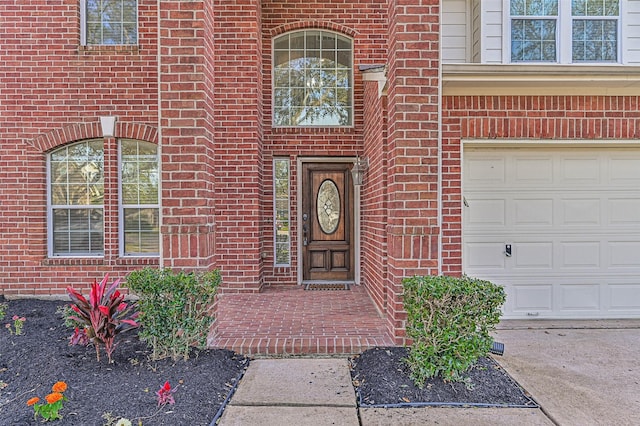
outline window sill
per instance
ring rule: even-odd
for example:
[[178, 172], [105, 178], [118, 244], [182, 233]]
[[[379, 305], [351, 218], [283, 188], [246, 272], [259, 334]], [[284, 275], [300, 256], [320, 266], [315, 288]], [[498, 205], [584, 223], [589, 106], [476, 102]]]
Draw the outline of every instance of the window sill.
[[78, 51], [80, 54], [84, 54], [88, 55], [92, 54], [111, 53], [120, 53], [137, 54], [141, 50], [139, 45], [82, 45], [78, 46]]
[[52, 258], [47, 258], [42, 261], [42, 266], [73, 266], [96, 265], [104, 265], [105, 261], [103, 257], [50, 257]]
[[354, 132], [354, 126], [353, 125], [349, 126], [304, 126], [294, 127], [296, 126], [286, 127], [282, 126], [276, 127], [271, 127], [271, 132], [274, 134], [307, 134], [330, 133], [337, 133], [348, 134]]
[[103, 257], [53, 257], [51, 258], [47, 258], [42, 261], [42, 266], [98, 266], [110, 264], [128, 266], [157, 266], [161, 263], [159, 257], [128, 257], [118, 258], [111, 262], [106, 261]]
[[137, 257], [131, 256], [133, 257], [120, 257], [115, 260], [115, 265], [123, 265], [144, 266], [157, 266], [161, 263], [159, 257]]

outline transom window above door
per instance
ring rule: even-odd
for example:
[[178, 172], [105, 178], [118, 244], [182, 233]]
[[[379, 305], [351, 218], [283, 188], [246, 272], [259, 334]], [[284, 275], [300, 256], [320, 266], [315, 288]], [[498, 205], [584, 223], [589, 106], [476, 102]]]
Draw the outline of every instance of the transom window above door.
[[281, 127], [308, 126], [351, 126], [353, 122], [353, 63], [352, 42], [350, 38], [332, 32], [319, 30], [301, 30], [282, 35], [274, 39], [273, 46], [273, 125]]
[[509, 4], [509, 24], [510, 32], [511, 62], [590, 63], [615, 63], [619, 61], [620, 33], [620, 0], [506, 0]]

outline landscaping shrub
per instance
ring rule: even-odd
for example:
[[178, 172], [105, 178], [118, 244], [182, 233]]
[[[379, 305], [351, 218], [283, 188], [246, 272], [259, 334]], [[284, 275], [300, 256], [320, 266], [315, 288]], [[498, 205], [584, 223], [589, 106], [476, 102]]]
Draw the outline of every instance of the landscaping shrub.
[[138, 306], [141, 312], [138, 319], [142, 327], [138, 336], [153, 348], [152, 358], [157, 359], [171, 356], [174, 360], [180, 358], [188, 359], [191, 347], [204, 348], [209, 331], [214, 319], [211, 310], [215, 295], [222, 279], [218, 270], [201, 273], [179, 271], [175, 272], [169, 269], [144, 268], [146, 269], [130, 272], [125, 283], [139, 298]]
[[77, 327], [72, 342], [78, 343], [82, 341], [91, 340], [95, 345], [97, 360], [100, 361], [100, 345], [104, 346], [110, 364], [112, 360], [112, 354], [116, 346], [115, 339], [119, 334], [133, 329], [140, 325], [136, 321], [139, 314], [136, 310], [136, 303], [124, 303], [125, 296], [117, 290], [121, 282], [120, 278], [108, 286], [108, 273], [99, 284], [96, 280], [91, 286], [90, 294], [88, 299], [71, 287], [66, 288], [72, 304], [70, 306], [75, 313], [64, 321], [70, 321], [82, 324], [83, 332]]
[[443, 276], [417, 276], [403, 280], [404, 294], [404, 306], [408, 314], [406, 330], [408, 337], [412, 340], [407, 361], [413, 379], [417, 386], [422, 387], [428, 378], [439, 376], [445, 380], [456, 381], [465, 381], [462, 374], [475, 364], [478, 358], [488, 354], [493, 341], [489, 333], [499, 321], [501, 313], [500, 308], [505, 300], [505, 293], [503, 288], [490, 282], [466, 277], [459, 278]]

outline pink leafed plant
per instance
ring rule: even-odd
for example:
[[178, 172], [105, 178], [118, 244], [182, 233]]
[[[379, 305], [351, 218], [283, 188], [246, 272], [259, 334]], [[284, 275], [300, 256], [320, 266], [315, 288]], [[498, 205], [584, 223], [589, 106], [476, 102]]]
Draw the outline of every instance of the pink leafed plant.
[[94, 343], [98, 362], [100, 358], [100, 345], [104, 345], [110, 364], [112, 361], [112, 354], [115, 347], [115, 339], [118, 334], [138, 327], [136, 320], [139, 314], [134, 303], [124, 303], [124, 296], [117, 289], [121, 282], [120, 278], [107, 287], [109, 275], [107, 274], [100, 283], [96, 281], [92, 284], [88, 300], [70, 286], [66, 288], [72, 303], [71, 307], [76, 315], [69, 318], [84, 324], [86, 336]]
[[167, 404], [174, 404], [175, 402], [173, 395], [176, 389], [172, 389], [169, 382], [167, 380], [164, 385], [156, 392], [158, 399], [158, 407], [163, 406]]

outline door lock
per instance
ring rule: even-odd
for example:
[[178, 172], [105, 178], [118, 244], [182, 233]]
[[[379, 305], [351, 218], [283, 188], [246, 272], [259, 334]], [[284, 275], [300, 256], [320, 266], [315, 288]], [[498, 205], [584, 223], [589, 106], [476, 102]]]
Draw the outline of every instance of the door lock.
[[[303, 235], [303, 246], [307, 246], [308, 244], [308, 227], [306, 223], [302, 225]], [[304, 218], [304, 215], [303, 216]]]

